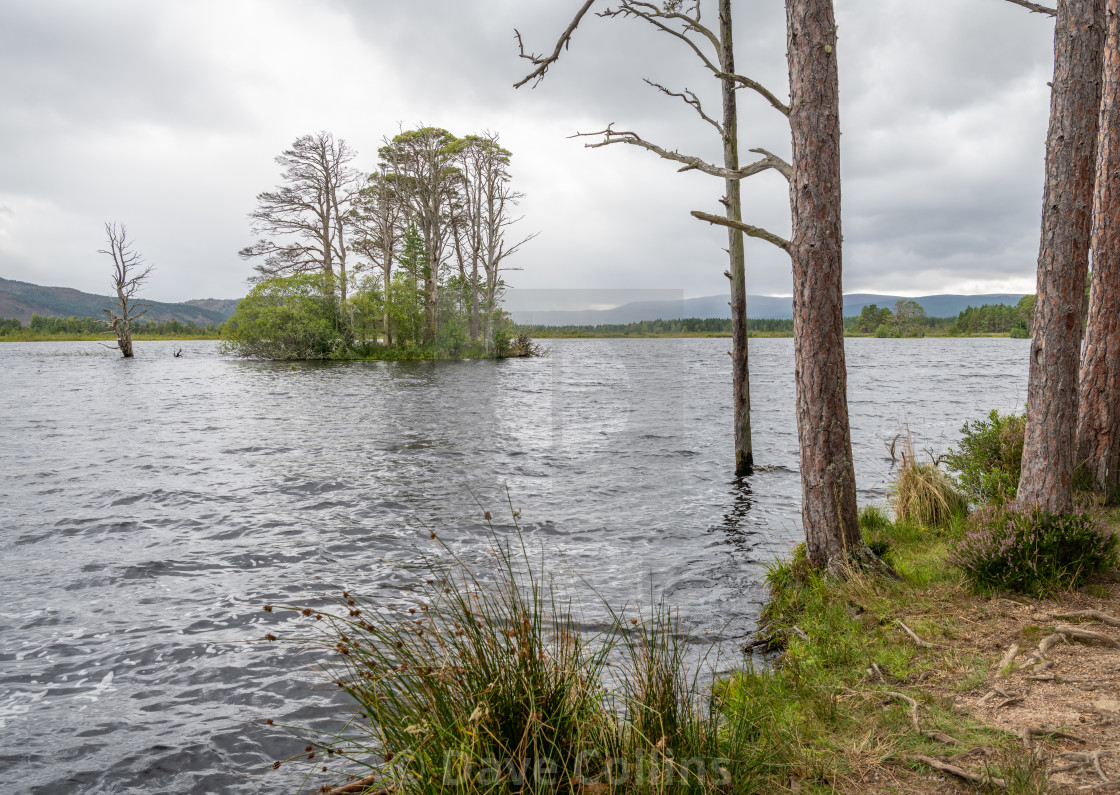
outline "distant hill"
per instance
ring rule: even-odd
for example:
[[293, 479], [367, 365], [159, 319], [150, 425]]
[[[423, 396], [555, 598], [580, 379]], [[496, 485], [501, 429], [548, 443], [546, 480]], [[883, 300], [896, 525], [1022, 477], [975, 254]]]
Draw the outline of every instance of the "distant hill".
[[[708, 296], [677, 301], [645, 301], [628, 303], [611, 309], [599, 310], [550, 310], [540, 311], [520, 310], [512, 312], [515, 322], [523, 324], [549, 326], [624, 324], [650, 320], [684, 318], [730, 318], [729, 296]], [[969, 306], [978, 307], [985, 304], [1017, 304], [1024, 294], [1000, 294], [966, 295], [946, 294], [914, 297], [930, 317], [956, 317]], [[792, 319], [792, 297], [778, 297], [749, 295], [747, 299], [748, 316], [753, 318]], [[873, 294], [849, 294], [844, 297], [844, 317], [858, 316], [863, 308], [871, 304], [891, 308], [896, 302], [910, 297]]]
[[[17, 318], [26, 325], [34, 314], [47, 317], [104, 317], [103, 309], [116, 307], [116, 298], [88, 293], [70, 288], [40, 286], [29, 283], [0, 278], [0, 318]], [[145, 317], [159, 321], [176, 320], [204, 325], [216, 325], [227, 319], [236, 308], [237, 300], [215, 299], [202, 299], [183, 303], [169, 303], [141, 300], [149, 310]]]

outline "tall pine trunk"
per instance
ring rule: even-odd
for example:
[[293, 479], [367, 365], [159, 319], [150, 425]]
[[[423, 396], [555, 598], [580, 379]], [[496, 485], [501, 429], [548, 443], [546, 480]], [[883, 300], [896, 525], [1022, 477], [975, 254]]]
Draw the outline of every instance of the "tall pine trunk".
[[847, 402], [842, 308], [841, 209], [839, 103], [835, 24], [832, 0], [787, 0], [787, 53], [790, 77], [793, 153], [790, 192], [793, 232], [789, 247], [793, 267], [796, 400], [802, 486], [802, 514], [808, 558], [817, 568], [834, 569], [850, 559], [862, 561], [870, 556], [859, 532]]
[[1064, 0], [1059, 5], [1055, 31], [1055, 67], [1052, 88], [1050, 126], [1047, 139], [1046, 176], [1038, 269], [1035, 335], [1031, 344], [1025, 441], [1018, 498], [1060, 513], [1073, 508], [1073, 475], [1075, 467], [1081, 328], [1090, 236], [1096, 154], [1102, 59], [1104, 0]]
[[[745, 258], [743, 234], [740, 230], [728, 227], [732, 332], [732, 370], [735, 465], [736, 476], [750, 474], [753, 469], [753, 451], [751, 435], [750, 408], [749, 361], [746, 297]], [[738, 170], [739, 164], [737, 123], [736, 88], [735, 81], [727, 77], [722, 79], [722, 99], [724, 167], [730, 170]], [[729, 75], [735, 72], [731, 6], [731, 0], [719, 0], [719, 11], [722, 70]], [[740, 181], [728, 178], [725, 182], [726, 192], [726, 218], [735, 223], [742, 223]]]
[[1092, 488], [1114, 502], [1120, 495], [1120, 334], [1120, 172], [1120, 0], [1107, 0], [1107, 27], [1103, 59], [1103, 81], [1099, 125], [1093, 210], [1094, 226], [1092, 242], [1093, 260], [1092, 282], [1081, 374], [1077, 464], [1083, 467], [1091, 479]]

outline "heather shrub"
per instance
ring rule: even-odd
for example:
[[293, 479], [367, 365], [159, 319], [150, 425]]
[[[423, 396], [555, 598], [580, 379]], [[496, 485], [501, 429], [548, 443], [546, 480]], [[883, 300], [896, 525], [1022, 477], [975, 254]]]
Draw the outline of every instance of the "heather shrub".
[[1039, 506], [1009, 502], [1004, 504], [987, 506], [974, 513], [964, 536], [952, 550], [949, 559], [952, 564], [962, 569], [975, 586], [982, 588], [1013, 591], [1034, 595], [1058, 588], [1076, 586], [1092, 573], [1114, 566], [1117, 562], [1118, 539], [1099, 512], [1078, 508], [1066, 514], [1055, 514]]
[[1000, 416], [994, 409], [987, 418], [966, 423], [961, 429], [962, 437], [956, 449], [950, 449], [946, 458], [947, 468], [956, 473], [962, 490], [974, 504], [1002, 504], [1014, 500], [1018, 488], [1025, 431], [1025, 415]]

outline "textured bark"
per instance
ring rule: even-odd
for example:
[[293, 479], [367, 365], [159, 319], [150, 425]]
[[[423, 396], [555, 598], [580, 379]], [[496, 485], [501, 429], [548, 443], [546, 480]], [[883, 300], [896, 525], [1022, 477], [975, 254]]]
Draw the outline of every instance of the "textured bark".
[[[742, 231], [728, 226], [731, 300], [733, 413], [736, 476], [750, 474], [753, 470], [753, 451], [751, 435], [750, 410], [749, 360], [746, 295], [745, 252]], [[731, 171], [739, 170], [736, 93], [736, 83], [731, 76], [735, 73], [731, 5], [730, 0], [719, 0], [720, 43], [721, 67], [726, 77], [722, 78], [722, 98], [724, 167]], [[742, 223], [740, 179], [726, 179], [725, 184], [727, 204], [726, 217], [731, 222]]]
[[790, 78], [793, 154], [790, 190], [793, 232], [788, 249], [793, 262], [796, 395], [803, 499], [802, 514], [809, 560], [819, 568], [834, 569], [848, 560], [861, 561], [870, 555], [859, 533], [846, 392], [846, 369], [843, 342], [839, 99], [835, 25], [832, 0], [787, 0], [787, 52]]
[[1047, 139], [1046, 176], [1037, 282], [1037, 301], [1028, 386], [1026, 436], [1018, 498], [1061, 513], [1072, 508], [1072, 482], [1075, 467], [1080, 343], [1089, 245], [1096, 152], [1102, 58], [1104, 0], [1065, 0], [1059, 9], [1055, 29], [1055, 70], [1052, 88], [1050, 127]]
[[1120, 370], [1120, 230], [1117, 225], [1120, 220], [1120, 0], [1107, 0], [1107, 30], [1104, 51], [1103, 83], [1100, 114], [1093, 214], [1095, 220], [1092, 240], [1093, 262], [1092, 282], [1080, 383], [1080, 401], [1077, 462], [1090, 477], [1092, 488], [1114, 502], [1120, 495]]

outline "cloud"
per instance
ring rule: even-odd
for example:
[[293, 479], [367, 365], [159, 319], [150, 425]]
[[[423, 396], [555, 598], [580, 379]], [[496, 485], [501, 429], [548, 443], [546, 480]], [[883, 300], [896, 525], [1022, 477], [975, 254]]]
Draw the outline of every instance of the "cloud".
[[[361, 167], [372, 169], [382, 137], [423, 122], [461, 134], [494, 129], [512, 152], [526, 230], [542, 234], [525, 248], [509, 281], [520, 288], [683, 288], [689, 296], [723, 293], [726, 233], [691, 219], [690, 209], [718, 211], [723, 181], [677, 168], [645, 152], [621, 145], [591, 150], [570, 135], [614, 122], [664, 146], [719, 160], [719, 138], [690, 108], [647, 87], [642, 78], [696, 91], [710, 109], [718, 108], [719, 86], [684, 46], [638, 21], [589, 17], [539, 88], [511, 89], [529, 66], [516, 56], [515, 26], [531, 51], [549, 51], [577, 4], [484, 0], [421, 0], [394, 4], [347, 0], [310, 4], [287, 0], [197, 0], [191, 3], [43, 1], [6, 5], [0, 36], [0, 93], [0, 177], [5, 205], [25, 219], [4, 216], [0, 276], [90, 289], [101, 281], [90, 266], [105, 220], [125, 221], [155, 269], [149, 291], [164, 300], [241, 295], [250, 269], [235, 253], [251, 239], [246, 218], [256, 194], [278, 184], [275, 156], [301, 134], [327, 128], [357, 148]], [[842, 109], [846, 288], [901, 293], [957, 291], [974, 284], [1034, 284], [1053, 23], [1005, 3], [948, 0], [933, 5], [863, 0], [838, 6]], [[786, 95], [784, 9], [774, 2], [755, 9], [736, 4], [737, 68]], [[786, 120], [749, 92], [740, 92], [742, 150], [758, 145], [789, 155]], [[767, 173], [744, 186], [744, 215], [751, 222], [788, 235], [788, 198], [783, 180]], [[752, 293], [790, 293], [790, 266], [783, 252], [749, 240], [747, 269]]]

